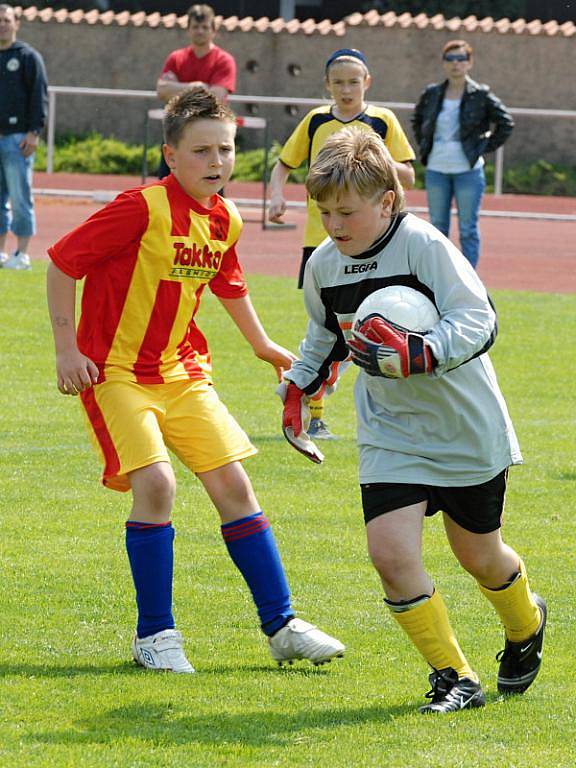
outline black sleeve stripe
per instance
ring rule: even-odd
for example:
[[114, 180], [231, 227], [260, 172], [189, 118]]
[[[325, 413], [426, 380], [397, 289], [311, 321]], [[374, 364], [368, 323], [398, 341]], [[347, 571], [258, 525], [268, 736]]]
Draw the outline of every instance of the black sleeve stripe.
[[495, 317], [494, 326], [488, 339], [484, 346], [478, 351], [458, 365], [448, 369], [451, 371], [484, 354], [492, 347], [496, 339], [498, 332], [498, 318], [495, 306], [490, 296], [488, 294], [488, 300], [491, 307], [495, 313]]
[[308, 159], [308, 164], [311, 165], [311, 159], [314, 136], [319, 128], [325, 123], [332, 122], [334, 118], [330, 111], [329, 112], [316, 114], [311, 117], [308, 127], [309, 146]]

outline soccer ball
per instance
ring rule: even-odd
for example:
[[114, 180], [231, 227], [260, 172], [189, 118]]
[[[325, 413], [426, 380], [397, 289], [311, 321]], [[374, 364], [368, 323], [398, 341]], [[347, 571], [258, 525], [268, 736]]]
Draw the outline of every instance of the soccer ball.
[[353, 322], [353, 330], [358, 330], [368, 318], [379, 316], [406, 331], [424, 332], [430, 330], [440, 319], [438, 312], [434, 304], [424, 294], [417, 290], [403, 285], [391, 285], [375, 291], [362, 302], [356, 311]]

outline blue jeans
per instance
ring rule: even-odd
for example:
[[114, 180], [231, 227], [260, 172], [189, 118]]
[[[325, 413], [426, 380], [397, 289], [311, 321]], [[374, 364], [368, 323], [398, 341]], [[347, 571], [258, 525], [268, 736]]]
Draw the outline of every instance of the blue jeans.
[[453, 174], [427, 170], [425, 181], [431, 223], [445, 235], [449, 236], [451, 201], [455, 198], [458, 214], [460, 245], [462, 252], [474, 268], [478, 263], [480, 247], [480, 236], [478, 220], [480, 207], [485, 185], [484, 167], [465, 172]]
[[5, 234], [11, 229], [15, 236], [25, 237], [34, 235], [36, 230], [34, 209], [32, 195], [32, 173], [34, 158], [34, 153], [25, 159], [19, 146], [25, 135], [23, 132], [0, 136], [0, 234]]

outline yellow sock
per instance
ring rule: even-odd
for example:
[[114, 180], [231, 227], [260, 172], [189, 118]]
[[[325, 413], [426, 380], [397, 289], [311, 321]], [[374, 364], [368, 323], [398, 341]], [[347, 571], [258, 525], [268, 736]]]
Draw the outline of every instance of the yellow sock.
[[530, 590], [526, 570], [524, 564], [520, 559], [518, 576], [511, 584], [499, 589], [490, 589], [479, 584], [480, 591], [491, 602], [499, 616], [505, 629], [506, 637], [512, 642], [521, 642], [529, 638], [538, 630], [541, 620], [541, 612], [534, 600]]
[[324, 410], [324, 398], [318, 399], [311, 399], [308, 403], [311, 415], [311, 418], [318, 419], [322, 419]]
[[394, 617], [430, 666], [437, 670], [445, 669], [451, 666], [457, 673], [459, 678], [466, 677], [478, 682], [478, 676], [473, 672], [460, 647], [450, 624], [446, 607], [439, 593], [435, 590], [431, 598], [427, 598], [423, 602], [417, 601], [414, 606], [397, 606], [386, 602]]

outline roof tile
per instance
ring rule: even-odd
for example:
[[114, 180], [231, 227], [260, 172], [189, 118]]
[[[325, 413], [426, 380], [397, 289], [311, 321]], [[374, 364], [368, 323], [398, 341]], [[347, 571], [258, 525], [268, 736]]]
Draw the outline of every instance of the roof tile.
[[[131, 24], [138, 27], [146, 25], [146, 16], [145, 12], [137, 12], [139, 13], [132, 14], [130, 20]], [[169, 18], [168, 16], [164, 18]]]
[[46, 8], [41, 10], [38, 15], [43, 22], [47, 22], [51, 20], [54, 14], [54, 10], [50, 8]]
[[371, 26], [375, 26], [379, 23], [380, 15], [377, 10], [371, 10], [365, 14], [363, 18], [366, 23]]
[[466, 30], [467, 32], [471, 32], [476, 30], [479, 25], [477, 17], [474, 15], [472, 15], [467, 17], [462, 20], [462, 25]]
[[519, 19], [511, 23], [511, 27], [516, 34], [522, 34], [526, 28], [527, 24], [525, 19]]
[[428, 27], [430, 19], [425, 13], [421, 13], [413, 17], [413, 21], [415, 26], [422, 29]]
[[554, 35], [557, 33], [559, 26], [558, 22], [554, 20], [552, 20], [544, 24], [544, 29], [548, 35]]
[[542, 22], [539, 20], [535, 20], [527, 23], [527, 29], [530, 34], [535, 35], [540, 34], [543, 26]]
[[364, 17], [360, 12], [356, 12], [348, 16], [346, 20], [349, 26], [356, 26], [362, 23]]
[[98, 23], [100, 14], [97, 10], [92, 10], [85, 13], [83, 20], [87, 23], [92, 25]]
[[[497, 20], [491, 17], [478, 18], [473, 15], [463, 18], [455, 17], [447, 19], [441, 14], [429, 16], [424, 13], [413, 15], [407, 12], [398, 15], [392, 11], [381, 14], [374, 9], [364, 13], [357, 12], [336, 23], [325, 20], [317, 22], [311, 19], [285, 21], [281, 18], [274, 19], [230, 16], [226, 18], [216, 16], [216, 21], [228, 32], [255, 30], [259, 32], [316, 34], [343, 36], [349, 27], [374, 26], [424, 29], [428, 27], [438, 30], [449, 29], [453, 34], [462, 30], [488, 33], [495, 30], [501, 34], [522, 34], [571, 37], [576, 36], [576, 24], [570, 21], [560, 24], [556, 21], [542, 22], [537, 20], [529, 22], [521, 18], [513, 22], [506, 18]], [[43, 8], [31, 7], [21, 10], [23, 18], [28, 21], [67, 23], [79, 23], [143, 27], [187, 28], [187, 15], [151, 13], [147, 15], [143, 12], [131, 14], [127, 11], [116, 14], [112, 11], [100, 12], [96, 10], [85, 11], [77, 10], [69, 12], [64, 9]]]
[[148, 25], [154, 28], [161, 26], [162, 17], [160, 13], [156, 12], [151, 14], [147, 16], [147, 21]]
[[36, 7], [32, 7], [23, 10], [22, 15], [26, 21], [31, 21], [39, 15], [38, 9]]
[[104, 24], [105, 25], [111, 25], [114, 20], [114, 12], [112, 11], [107, 11], [100, 14], [100, 22]]
[[462, 20], [458, 17], [453, 17], [449, 19], [445, 19], [445, 27], [453, 33], [457, 33], [461, 29], [462, 25]]
[[389, 11], [381, 16], [380, 19], [384, 26], [389, 27], [395, 26], [398, 18], [395, 12]]
[[238, 27], [243, 31], [248, 31], [252, 28], [253, 22], [253, 18], [251, 17], [244, 17], [244, 18], [238, 20]]
[[263, 17], [261, 18], [256, 20], [255, 24], [255, 28], [260, 32], [266, 32], [270, 25], [268, 17]]
[[480, 29], [484, 32], [490, 32], [494, 27], [494, 19], [491, 17], [486, 17], [480, 20], [479, 25]]
[[[163, 25], [167, 28], [175, 28], [178, 24], [178, 16], [173, 13], [162, 17], [162, 21]], [[135, 16], [138, 14], [134, 14], [132, 17], [132, 23], [135, 23]]]

